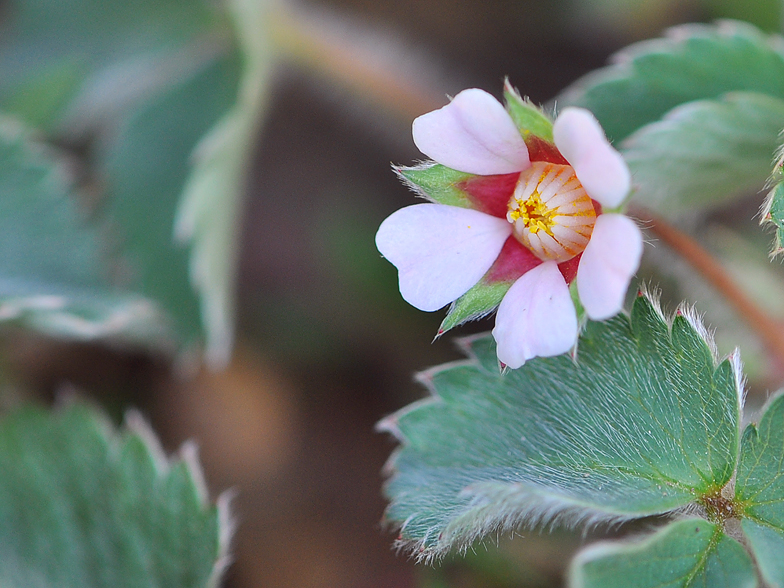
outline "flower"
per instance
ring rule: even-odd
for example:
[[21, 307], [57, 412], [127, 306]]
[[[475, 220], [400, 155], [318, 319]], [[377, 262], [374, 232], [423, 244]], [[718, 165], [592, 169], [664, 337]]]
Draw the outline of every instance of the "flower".
[[[413, 123], [413, 141], [423, 153], [437, 162], [398, 170], [405, 180], [432, 202], [404, 207], [384, 220], [375, 236], [378, 249], [398, 270], [402, 298], [421, 310], [433, 311], [450, 304], [464, 321], [485, 314], [498, 305], [494, 334], [499, 362], [515, 369], [533, 357], [558, 355], [572, 349], [577, 339], [579, 324], [569, 285], [574, 281], [581, 305], [590, 319], [603, 320], [619, 312], [642, 253], [642, 234], [634, 222], [623, 214], [602, 211], [619, 207], [630, 190], [630, 173], [621, 155], [609, 144], [599, 123], [587, 109], [565, 108], [553, 123], [507, 86], [508, 110], [490, 94], [478, 89], [463, 90], [445, 107], [419, 117]], [[496, 301], [500, 287], [502, 300]], [[430, 174], [425, 182], [421, 174]]]

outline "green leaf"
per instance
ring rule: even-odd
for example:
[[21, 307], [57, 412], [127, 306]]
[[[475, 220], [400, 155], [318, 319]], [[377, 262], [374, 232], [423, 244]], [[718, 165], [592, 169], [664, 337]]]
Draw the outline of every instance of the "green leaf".
[[640, 542], [599, 544], [582, 551], [572, 563], [569, 586], [575, 588], [751, 588], [757, 586], [752, 561], [740, 543], [724, 535], [720, 527], [701, 519], [686, 519], [670, 524], [655, 534]]
[[246, 176], [269, 96], [269, 80], [273, 63], [273, 53], [269, 43], [266, 24], [269, 16], [269, 3], [237, 0], [230, 4], [243, 51], [244, 66], [236, 104], [215, 125], [200, 142], [195, 151], [195, 163], [183, 190], [175, 221], [175, 233], [179, 241], [191, 246], [190, 275], [191, 282], [200, 295], [202, 319], [207, 336], [206, 357], [214, 367], [224, 367], [229, 361], [233, 343], [234, 303], [240, 221], [240, 210], [245, 192]]
[[10, 588], [99, 588], [196, 587], [215, 586], [225, 563], [226, 501], [221, 499], [218, 506], [209, 504], [192, 448], [184, 452], [186, 458], [167, 462], [154, 436], [138, 416], [130, 415], [125, 428], [118, 435], [100, 414], [84, 405], [74, 404], [53, 412], [27, 407], [4, 418], [0, 425], [0, 546], [0, 585]]
[[507, 110], [521, 133], [524, 139], [529, 135], [533, 135], [552, 143], [553, 141], [553, 122], [542, 111], [527, 99], [523, 99], [517, 90], [506, 80], [504, 88], [504, 96]]
[[784, 551], [784, 530], [766, 525], [751, 519], [743, 519], [740, 524], [749, 544], [766, 585], [772, 588], [781, 588], [784, 584], [784, 560], [781, 555]]
[[[200, 302], [189, 281], [191, 255], [187, 248], [175, 242], [174, 235], [175, 219], [182, 194], [191, 172], [191, 159], [194, 149], [201, 139], [235, 102], [240, 74], [238, 61], [235, 57], [212, 62], [192, 77], [170, 91], [147, 102], [125, 121], [116, 143], [102, 157], [101, 163], [107, 191], [107, 211], [119, 232], [120, 243], [126, 258], [128, 286], [157, 301], [172, 318], [181, 344], [195, 344], [203, 339], [203, 332]], [[225, 211], [212, 211], [217, 216]]]
[[784, 462], [784, 394], [780, 393], [770, 401], [761, 418], [758, 426], [749, 424], [743, 434], [736, 482], [736, 500], [745, 518], [742, 522], [742, 527], [748, 538], [766, 581], [775, 586], [784, 586], [784, 565], [781, 558], [781, 549], [784, 545], [784, 470], [781, 466]]
[[678, 107], [667, 114], [663, 120], [643, 127], [624, 142], [621, 150], [631, 169], [636, 187], [634, 197], [636, 201], [671, 217], [682, 213], [718, 205], [744, 192], [761, 189], [769, 175], [772, 156], [779, 143], [779, 132], [784, 126], [784, 100], [761, 94], [737, 92], [724, 95], [720, 99], [691, 102]]
[[671, 511], [724, 486], [732, 477], [738, 448], [740, 399], [739, 367], [733, 359], [717, 364], [705, 331], [690, 313], [678, 314], [670, 327], [650, 300], [639, 296], [633, 307], [631, 319], [622, 315], [605, 322], [589, 322], [579, 342], [576, 361], [568, 356], [537, 358], [515, 371], [499, 373], [493, 338], [484, 335], [463, 343], [472, 360], [435, 368], [419, 376], [434, 395], [387, 418], [379, 427], [396, 435], [403, 443], [390, 462], [391, 477], [385, 490], [391, 502], [385, 517], [402, 528], [400, 542], [425, 559], [442, 554], [453, 545], [463, 546], [493, 530], [558, 521], [569, 523], [621, 520]]
[[[186, 50], [186, 46], [200, 36], [216, 31], [221, 23], [220, 13], [208, 3], [190, 0], [139, 0], [133, 3], [108, 3], [101, 0], [75, 0], [65, 3], [54, 0], [10, 0], [7, 4], [0, 34], [0, 101], [5, 109], [23, 118], [27, 123], [41, 126], [49, 130], [79, 115], [78, 111], [88, 108], [94, 118], [104, 109], [115, 109], [145, 94], [148, 89], [165, 85], [204, 58], [200, 51]], [[74, 119], [64, 123], [73, 126]]]
[[144, 345], [169, 346], [171, 334], [156, 305], [140, 296], [114, 291], [108, 285], [108, 260], [102, 252], [105, 248], [96, 228], [90, 225], [83, 211], [79, 209], [78, 195], [71, 184], [65, 160], [56, 152], [33, 140], [26, 129], [13, 120], [0, 118], [0, 323], [14, 322], [58, 336], [83, 340], [117, 338]]
[[703, 99], [714, 99], [733, 91], [757, 92], [784, 99], [784, 54], [780, 36], [767, 36], [751, 25], [736, 21], [722, 21], [715, 25], [690, 24], [671, 28], [665, 38], [642, 42], [626, 48], [614, 57], [614, 64], [587, 75], [565, 91], [555, 100], [559, 106], [583, 106], [594, 113], [611, 139], [621, 141], [637, 129], [660, 118], [673, 108], [685, 102]]

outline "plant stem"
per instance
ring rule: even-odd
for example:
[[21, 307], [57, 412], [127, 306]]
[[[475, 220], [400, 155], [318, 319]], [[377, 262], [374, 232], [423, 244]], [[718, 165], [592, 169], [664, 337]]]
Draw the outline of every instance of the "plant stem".
[[629, 211], [636, 217], [649, 225], [651, 231], [689, 263], [728, 301], [747, 324], [766, 345], [770, 352], [776, 356], [779, 364], [784, 365], [784, 331], [779, 322], [764, 311], [736, 284], [714, 257], [692, 238], [653, 213], [638, 206], [632, 205]]
[[446, 104], [446, 96], [422, 80], [415, 80], [410, 72], [405, 73], [399, 65], [405, 58], [402, 51], [398, 54], [385, 43], [376, 43], [374, 50], [368, 38], [359, 31], [353, 35], [347, 30], [336, 31], [331, 22], [318, 20], [294, 9], [281, 10], [274, 13], [274, 21], [269, 28], [273, 44], [282, 57], [290, 62], [349, 90], [356, 95], [371, 100], [390, 112], [407, 121]]

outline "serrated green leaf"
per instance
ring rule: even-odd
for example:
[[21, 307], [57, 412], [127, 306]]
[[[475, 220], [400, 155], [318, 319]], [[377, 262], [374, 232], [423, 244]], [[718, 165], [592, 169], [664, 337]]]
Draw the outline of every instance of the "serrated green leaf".
[[15, 121], [0, 118], [0, 323], [14, 322], [60, 337], [84, 340], [111, 338], [152, 346], [169, 346], [171, 334], [158, 306], [142, 297], [112, 290], [108, 284], [108, 262], [97, 229], [89, 223], [83, 211], [79, 209], [78, 194], [74, 191], [64, 159], [56, 152], [33, 140], [27, 130]]
[[107, 191], [107, 211], [119, 230], [120, 242], [128, 264], [128, 284], [159, 303], [172, 318], [182, 344], [194, 344], [203, 338], [200, 302], [189, 281], [191, 255], [187, 248], [175, 242], [174, 231], [176, 213], [180, 198], [189, 176], [193, 151], [200, 140], [235, 102], [240, 71], [237, 57], [231, 57], [211, 63], [185, 82], [166, 93], [151, 100], [128, 118], [112, 148], [104, 155], [101, 163]]
[[542, 111], [528, 100], [522, 98], [518, 91], [511, 86], [507, 80], [504, 89], [504, 96], [507, 110], [521, 133], [524, 139], [529, 135], [533, 135], [552, 143], [553, 141], [553, 123]]
[[757, 93], [736, 92], [724, 95], [719, 100], [705, 100], [687, 103], [669, 112], [663, 120], [643, 127], [623, 142], [621, 150], [632, 171], [635, 187], [634, 200], [667, 216], [676, 216], [684, 212], [703, 209], [721, 204], [744, 192], [761, 189], [770, 173], [770, 162], [779, 142], [779, 134], [784, 125], [784, 100]]
[[757, 426], [751, 424], [747, 426], [742, 438], [736, 484], [735, 497], [744, 518], [742, 525], [766, 581], [775, 586], [784, 586], [784, 566], [781, 555], [784, 544], [784, 471], [781, 466], [784, 461], [784, 394], [780, 393], [769, 402]]
[[166, 462], [154, 437], [138, 417], [132, 417], [127, 428], [119, 436], [98, 412], [85, 406], [75, 404], [52, 413], [38, 408], [21, 409], [0, 421], [0, 545], [0, 585], [9, 588], [145, 588], [157, 586], [197, 588], [216, 585], [225, 555], [225, 508], [207, 504], [196, 460]]
[[538, 358], [511, 372], [499, 373], [493, 338], [484, 335], [465, 344], [473, 360], [435, 368], [420, 377], [434, 395], [389, 417], [379, 426], [394, 433], [403, 442], [390, 465], [392, 474], [385, 490], [391, 501], [386, 517], [401, 526], [401, 541], [424, 558], [440, 555], [454, 545], [464, 546], [494, 529], [562, 520], [566, 522], [620, 520], [670, 511], [726, 485], [734, 471], [739, 433], [740, 392], [738, 366], [728, 359], [717, 366], [708, 340], [694, 318], [675, 316], [671, 329], [650, 300], [640, 296], [634, 304], [631, 320], [622, 314], [606, 322], [588, 324], [579, 342], [576, 362], [569, 357]]
[[740, 543], [724, 534], [718, 526], [701, 519], [688, 519], [672, 523], [653, 535], [640, 542], [600, 544], [590, 547], [578, 555], [572, 564], [569, 586], [575, 588], [752, 588], [757, 586], [752, 561]]
[[733, 91], [757, 92], [784, 99], [784, 53], [781, 37], [765, 35], [753, 26], [737, 21], [722, 21], [715, 25], [690, 24], [671, 28], [665, 38], [642, 42], [626, 48], [614, 57], [614, 64], [588, 75], [563, 92], [556, 101], [559, 106], [583, 106], [594, 113], [611, 139], [619, 142], [637, 129], [660, 118], [667, 112], [682, 103], [703, 99], [714, 99]]
[[234, 0], [230, 5], [242, 47], [244, 67], [236, 103], [207, 134], [200, 142], [195, 151], [195, 164], [184, 187], [177, 212], [174, 231], [179, 241], [191, 246], [190, 275], [191, 282], [200, 295], [202, 319], [206, 334], [206, 357], [213, 367], [225, 367], [229, 360], [233, 343], [234, 323], [234, 303], [241, 206], [245, 192], [246, 177], [257, 136], [266, 108], [270, 91], [269, 80], [273, 63], [273, 52], [268, 39], [269, 2]]
[[411, 189], [421, 196], [433, 202], [442, 204], [467, 208], [471, 208], [471, 203], [466, 193], [458, 187], [460, 183], [473, 177], [473, 174], [458, 171], [439, 164], [425, 164], [415, 167], [405, 167], [395, 168], [398, 174]]

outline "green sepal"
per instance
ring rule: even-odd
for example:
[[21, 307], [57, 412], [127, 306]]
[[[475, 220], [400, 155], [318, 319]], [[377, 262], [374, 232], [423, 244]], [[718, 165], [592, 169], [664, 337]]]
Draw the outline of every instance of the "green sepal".
[[465, 208], [473, 208], [467, 194], [459, 187], [460, 183], [474, 177], [474, 174], [458, 171], [437, 163], [424, 163], [418, 166], [412, 167], [394, 166], [395, 172], [407, 186], [420, 196], [432, 202], [447, 205]]
[[722, 588], [754, 588], [757, 584], [751, 559], [739, 542], [725, 535], [719, 526], [701, 519], [687, 519], [672, 523], [642, 541], [626, 543], [603, 543], [592, 546], [580, 553], [573, 562], [570, 571], [569, 588], [695, 588], [699, 587]]
[[553, 144], [553, 122], [543, 111], [528, 99], [521, 96], [517, 89], [506, 80], [504, 87], [504, 97], [507, 110], [525, 140], [530, 134]]
[[772, 177], [771, 182], [776, 182], [768, 194], [762, 208], [760, 224], [772, 223], [775, 228], [775, 237], [771, 255], [775, 256], [784, 252], [784, 178], [782, 178], [782, 169], [784, 165], [784, 154], [782, 154], [777, 163]]
[[468, 321], [480, 319], [494, 311], [514, 282], [510, 281], [505, 281], [490, 283], [484, 278], [451, 305], [446, 316], [440, 326], [438, 334], [439, 336], [453, 328]]

